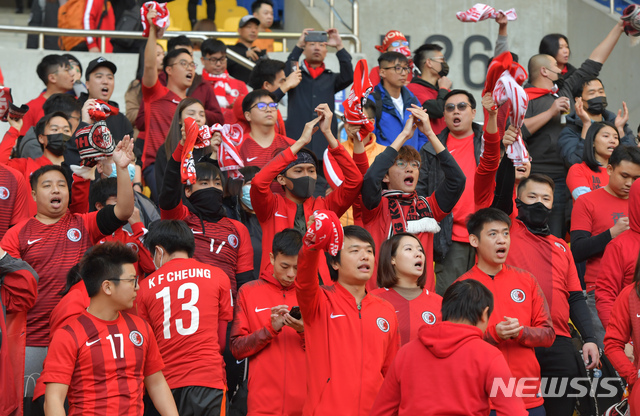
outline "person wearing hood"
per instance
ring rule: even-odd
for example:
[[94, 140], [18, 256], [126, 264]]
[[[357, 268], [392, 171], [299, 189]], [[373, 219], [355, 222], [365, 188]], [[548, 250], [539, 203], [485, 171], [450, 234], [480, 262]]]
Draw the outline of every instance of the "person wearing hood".
[[[409, 43], [405, 36], [400, 31], [394, 30], [390, 30], [385, 35], [382, 42], [382, 45], [375, 45], [375, 49], [382, 54], [389, 52], [398, 52], [410, 59], [411, 57], [411, 52], [409, 47]], [[374, 87], [380, 83], [380, 66], [375, 66], [370, 70], [369, 77]], [[412, 81], [412, 73], [410, 72], [407, 77], [407, 82]]]
[[[265, 270], [270, 263], [269, 259], [270, 245], [274, 235], [285, 228], [293, 228], [303, 233], [307, 232], [306, 218], [318, 209], [329, 209], [341, 217], [360, 194], [362, 183], [362, 174], [349, 154], [334, 136], [331, 129], [333, 114], [327, 104], [320, 104], [315, 111], [319, 116], [305, 124], [304, 132], [295, 143], [278, 154], [257, 173], [251, 182], [250, 201], [263, 230], [261, 270]], [[313, 194], [318, 176], [318, 163], [315, 154], [304, 147], [310, 143], [317, 124], [324, 135], [329, 146], [329, 152], [333, 155], [343, 171], [345, 178], [342, 185], [325, 197], [314, 197]], [[283, 187], [284, 195], [274, 193], [271, 189], [271, 183], [275, 180]], [[324, 283], [330, 280], [326, 263], [321, 266], [320, 275]]]
[[250, 235], [246, 227], [240, 222], [227, 217], [223, 201], [223, 176], [219, 168], [210, 161], [195, 163], [196, 182], [181, 186], [181, 169], [183, 150], [186, 139], [182, 128], [182, 136], [167, 164], [159, 200], [159, 205], [162, 219], [176, 219], [185, 221], [192, 231], [196, 240], [194, 259], [207, 264], [218, 267], [224, 271], [230, 279], [233, 298], [235, 299], [238, 287], [252, 279], [253, 265], [253, 252]]
[[[453, 283], [446, 291], [442, 300], [442, 321], [431, 325], [423, 325], [418, 332], [418, 338], [403, 346], [398, 352], [387, 374], [373, 406], [370, 416], [406, 416], [422, 414], [428, 409], [428, 414], [461, 414], [475, 416], [486, 415], [490, 412], [489, 399], [493, 405], [498, 416], [528, 416], [521, 398], [514, 395], [506, 395], [502, 389], [496, 389], [497, 394], [493, 395], [494, 385], [501, 382], [506, 385], [513, 378], [506, 361], [499, 349], [483, 340], [494, 306], [493, 295], [483, 284], [473, 279]], [[437, 377], [425, 378], [425, 374], [437, 374]]]
[[[538, 174], [531, 174], [528, 178], [522, 179], [518, 184], [516, 197], [517, 217], [513, 219], [510, 231], [511, 243], [506, 264], [528, 271], [535, 276], [548, 303], [556, 337], [553, 345], [547, 348], [536, 348], [536, 354], [540, 367], [541, 376], [552, 380], [559, 377], [568, 377], [572, 379], [580, 376], [581, 372], [575, 357], [575, 352], [568, 323], [570, 319], [584, 340], [582, 356], [587, 369], [595, 368], [599, 361], [599, 353], [594, 329], [589, 309], [584, 296], [571, 251], [567, 243], [551, 234], [548, 222], [554, 200], [554, 182], [549, 176]], [[575, 404], [574, 390], [570, 387], [561, 395], [551, 395], [545, 398], [544, 406], [548, 415], [572, 415]], [[513, 203], [507, 198], [513, 194], [506, 186], [498, 189], [507, 195], [498, 195], [497, 198], [505, 202], [499, 207], [508, 215], [512, 215]], [[512, 167], [509, 171], [510, 179], [505, 180], [513, 184], [516, 172]]]
[[567, 167], [584, 161], [583, 153], [589, 128], [593, 123], [602, 122], [607, 122], [614, 125], [622, 145], [635, 145], [635, 135], [628, 125], [629, 115], [626, 103], [622, 102], [622, 109], [615, 113], [606, 109], [608, 105], [605, 91], [602, 81], [595, 77], [586, 77], [574, 92], [575, 112], [567, 116], [567, 122], [558, 139], [558, 146]]
[[248, 385], [248, 415], [267, 414], [278, 414], [296, 416], [301, 415], [306, 395], [306, 377], [304, 339], [304, 326], [300, 315], [296, 315], [294, 308], [299, 311], [294, 282], [296, 278], [298, 254], [302, 246], [302, 235], [295, 229], [285, 229], [274, 236], [270, 258], [271, 266], [268, 271], [262, 271], [259, 280], [249, 282], [239, 290], [231, 329], [230, 348], [236, 360], [250, 359], [251, 363]]
[[597, 313], [595, 301], [595, 290], [604, 251], [608, 244], [623, 232], [629, 229], [630, 222], [628, 217], [630, 188], [636, 179], [640, 177], [640, 149], [635, 146], [617, 146], [611, 155], [607, 169], [609, 176], [609, 182], [606, 186], [583, 195], [575, 201], [572, 213], [571, 232], [571, 249], [576, 263], [586, 261], [586, 270], [584, 278], [588, 298], [587, 302], [591, 312], [598, 345], [602, 348], [605, 330]]
[[477, 250], [477, 263], [471, 270], [460, 277], [457, 281], [475, 279], [487, 286], [494, 296], [496, 312], [490, 317], [484, 339], [502, 351], [512, 373], [524, 393], [522, 397], [530, 416], [545, 415], [544, 399], [534, 392], [539, 392], [541, 387], [541, 371], [535, 351], [537, 347], [547, 348], [553, 345], [556, 336], [549, 308], [543, 292], [535, 277], [528, 271], [506, 264], [510, 249], [510, 233], [511, 221], [506, 213], [495, 208], [484, 208], [468, 217], [467, 226], [470, 244]]
[[597, 311], [604, 328], [607, 329], [615, 300], [623, 289], [634, 282], [634, 274], [637, 269], [637, 261], [640, 250], [640, 182], [635, 181], [631, 188], [629, 194], [629, 208], [628, 215], [630, 228], [615, 238], [607, 245], [601, 260], [601, 265], [596, 282], [595, 297]]

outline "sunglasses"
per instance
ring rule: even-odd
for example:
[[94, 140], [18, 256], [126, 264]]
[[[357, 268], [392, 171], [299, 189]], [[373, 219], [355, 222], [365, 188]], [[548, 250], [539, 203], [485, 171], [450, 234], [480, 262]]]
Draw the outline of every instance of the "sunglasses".
[[457, 106], [458, 111], [465, 111], [469, 106], [470, 108], [470, 104], [465, 102], [461, 102], [456, 105], [457, 104], [450, 103], [445, 105], [445, 111], [448, 112], [453, 112]]
[[393, 41], [391, 44], [391, 46], [396, 48], [402, 46], [409, 46], [409, 42], [407, 41]]

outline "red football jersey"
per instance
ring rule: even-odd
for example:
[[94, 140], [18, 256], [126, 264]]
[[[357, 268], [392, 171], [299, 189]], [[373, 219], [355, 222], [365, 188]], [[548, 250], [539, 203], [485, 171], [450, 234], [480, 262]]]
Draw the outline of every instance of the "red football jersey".
[[240, 148], [239, 154], [244, 163], [245, 166], [255, 166], [262, 168], [279, 153], [290, 146], [295, 143], [295, 141], [285, 136], [278, 134], [275, 135], [274, 139], [269, 147], [265, 148], [261, 146], [252, 138], [250, 134], [246, 134]]
[[148, 231], [144, 226], [142, 222], [138, 222], [131, 226], [133, 233], [128, 232], [122, 227], [117, 230], [111, 235], [104, 238], [99, 241], [100, 244], [110, 241], [119, 241], [128, 247], [138, 255], [138, 261], [134, 264], [137, 273], [141, 278], [145, 275], [155, 271], [153, 260], [147, 248], [143, 244], [144, 237]]
[[161, 210], [161, 219], [176, 219], [183, 220], [193, 231], [196, 247], [193, 259], [222, 269], [229, 277], [234, 300], [237, 292], [236, 274], [253, 270], [253, 249], [250, 235], [246, 226], [238, 221], [224, 217], [215, 223], [200, 220], [198, 216], [192, 213], [181, 202], [173, 210]]
[[29, 186], [22, 175], [17, 171], [5, 165], [0, 165], [0, 239], [2, 239], [7, 230], [12, 226], [21, 221], [29, 217], [29, 210], [28, 201], [30, 198]]
[[139, 316], [151, 324], [164, 360], [167, 364], [164, 375], [171, 389], [189, 386], [201, 386], [219, 389], [224, 389], [226, 385], [226, 377], [218, 337], [218, 321], [232, 321], [233, 313], [229, 279], [221, 269], [190, 259], [175, 259], [170, 261], [140, 283], [137, 299]]
[[69, 415], [86, 415], [90, 414], [139, 416], [143, 414], [143, 378], [162, 370], [164, 366], [154, 335], [148, 324], [138, 317], [122, 312], [115, 321], [103, 321], [85, 311], [55, 333], [49, 348], [44, 370], [41, 376], [44, 383], [58, 383], [68, 385]]
[[73, 214], [68, 212], [60, 220], [53, 224], [44, 224], [35, 218], [31, 218], [16, 225], [7, 232], [0, 243], [4, 250], [14, 257], [20, 258], [30, 264], [39, 275], [38, 290], [38, 297], [35, 306], [27, 312], [27, 346], [46, 347], [49, 343], [49, 315], [61, 298], [59, 294], [66, 284], [66, 276], [69, 269], [79, 262], [88, 248], [104, 237], [99, 230], [96, 220], [97, 212], [86, 214]]
[[425, 290], [417, 297], [410, 301], [406, 299], [393, 289], [379, 288], [370, 293], [380, 297], [391, 303], [395, 309], [398, 320], [402, 346], [410, 341], [418, 338], [418, 331], [420, 327], [426, 324], [431, 325], [441, 321], [441, 315], [442, 297], [433, 291]]
[[142, 158], [143, 167], [145, 168], [154, 163], [158, 149], [165, 141], [173, 117], [181, 98], [162, 84], [159, 78], [153, 87], [149, 88], [142, 85], [142, 92], [145, 105], [145, 121], [146, 131], [144, 147]]

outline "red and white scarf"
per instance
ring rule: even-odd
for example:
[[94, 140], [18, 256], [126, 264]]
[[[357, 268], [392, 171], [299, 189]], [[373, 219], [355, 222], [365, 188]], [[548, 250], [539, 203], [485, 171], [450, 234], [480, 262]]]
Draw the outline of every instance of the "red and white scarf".
[[353, 85], [347, 98], [343, 103], [344, 111], [344, 115], [347, 123], [352, 124], [360, 124], [361, 128], [358, 132], [358, 139], [361, 141], [374, 131], [374, 125], [366, 116], [363, 111], [363, 107], [367, 101], [367, 98], [373, 89], [373, 86], [368, 75], [369, 72], [366, 60], [362, 59], [357, 62], [354, 72], [354, 80]]
[[6, 123], [10, 106], [13, 102], [12, 98], [11, 89], [8, 87], [0, 87], [0, 119]]
[[344, 235], [342, 226], [338, 217], [332, 210], [316, 210], [314, 213], [314, 223], [310, 228], [309, 226], [303, 239], [304, 245], [309, 248], [324, 250], [333, 256], [336, 256], [343, 246]]
[[203, 69], [202, 74], [202, 79], [212, 85], [215, 95], [221, 108], [229, 108], [231, 104], [228, 102], [227, 97], [231, 92], [231, 88], [229, 84], [229, 80], [230, 76], [226, 70], [223, 74], [217, 75], [208, 73], [207, 71]]
[[506, 11], [501, 10], [497, 10], [485, 4], [478, 3], [468, 10], [456, 13], [456, 17], [463, 22], [477, 22], [489, 19], [496, 19], [500, 14], [504, 14], [507, 18], [507, 19], [512, 21], [517, 19], [516, 9], [512, 8]]
[[95, 121], [101, 121], [105, 120], [110, 116], [119, 114], [119, 109], [101, 100], [96, 100], [95, 106], [93, 106], [88, 109], [88, 113], [91, 119]]
[[143, 37], [149, 37], [149, 26], [147, 20], [147, 15], [150, 9], [155, 9], [158, 15], [154, 18], [153, 22], [157, 29], [157, 37], [161, 38], [168, 27], [170, 23], [170, 18], [169, 11], [165, 3], [158, 3], [154, 1], [149, 1], [144, 3], [140, 10], [141, 16], [141, 21], [143, 28]]
[[218, 152], [218, 161], [221, 171], [229, 171], [229, 176], [233, 179], [240, 179], [244, 176], [238, 171], [245, 166], [239, 154], [239, 148], [243, 141], [244, 136], [242, 127], [238, 124], [231, 125], [227, 124], [224, 125], [216, 124], [211, 127], [211, 133], [217, 131], [221, 133], [222, 139]]
[[[438, 223], [434, 218], [426, 198], [417, 195], [417, 192], [407, 193], [395, 190], [382, 190], [382, 196], [388, 199], [390, 218], [391, 216], [391, 226], [388, 233], [388, 237], [399, 233], [406, 232], [417, 234], [424, 232], [431, 233], [436, 233], [440, 231], [440, 227]], [[407, 213], [404, 213], [403, 206], [409, 206]]]

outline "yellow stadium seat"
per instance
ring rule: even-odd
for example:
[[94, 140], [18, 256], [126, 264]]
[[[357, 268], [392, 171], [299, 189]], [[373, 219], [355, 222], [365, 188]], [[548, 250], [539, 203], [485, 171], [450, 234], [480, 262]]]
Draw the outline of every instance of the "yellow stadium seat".
[[[170, 25], [169, 30], [174, 31], [191, 31], [191, 24], [188, 15], [188, 0], [175, 0], [166, 4], [170, 12]], [[220, 31], [223, 27], [227, 18], [237, 16], [238, 20], [243, 16], [249, 14], [246, 8], [237, 6], [236, 0], [218, 0], [216, 3], [216, 14], [215, 23]], [[207, 0], [202, 0], [202, 5], [197, 6], [197, 20], [207, 19], [206, 4]], [[235, 26], [231, 31], [237, 31], [237, 20]]]

